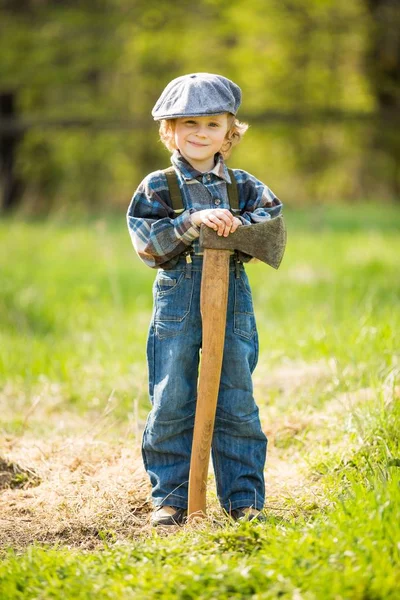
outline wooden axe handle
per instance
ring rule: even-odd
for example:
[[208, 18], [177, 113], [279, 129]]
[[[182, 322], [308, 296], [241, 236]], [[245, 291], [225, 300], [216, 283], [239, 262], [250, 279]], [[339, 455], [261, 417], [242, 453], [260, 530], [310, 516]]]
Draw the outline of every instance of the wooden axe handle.
[[204, 516], [206, 512], [206, 492], [209, 461], [221, 374], [225, 336], [226, 320], [229, 280], [229, 266], [230, 252], [226, 250], [205, 249], [204, 254], [201, 287], [202, 347], [199, 381], [191, 458], [189, 481], [188, 514], [189, 518], [194, 516]]

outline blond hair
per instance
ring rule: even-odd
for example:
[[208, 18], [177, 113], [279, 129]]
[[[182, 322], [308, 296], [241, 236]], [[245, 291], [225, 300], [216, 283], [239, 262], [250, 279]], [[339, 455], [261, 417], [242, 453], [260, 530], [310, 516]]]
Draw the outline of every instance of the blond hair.
[[[228, 130], [225, 136], [225, 139], [220, 151], [224, 159], [228, 158], [231, 152], [232, 148], [240, 142], [244, 134], [248, 128], [248, 124], [241, 122], [233, 115], [228, 115]], [[178, 148], [175, 143], [175, 127], [176, 119], [164, 119], [160, 121], [159, 132], [160, 140], [171, 153]]]

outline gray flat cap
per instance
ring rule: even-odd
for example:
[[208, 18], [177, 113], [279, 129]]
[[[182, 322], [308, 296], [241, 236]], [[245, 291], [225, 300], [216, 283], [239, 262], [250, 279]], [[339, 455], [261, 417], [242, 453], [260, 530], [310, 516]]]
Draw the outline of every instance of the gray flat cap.
[[202, 116], [220, 114], [227, 112], [236, 114], [241, 102], [241, 89], [230, 80], [222, 76], [208, 73], [195, 73], [179, 77], [171, 81], [166, 87], [152, 110], [152, 115], [155, 120], [168, 119], [191, 116]]

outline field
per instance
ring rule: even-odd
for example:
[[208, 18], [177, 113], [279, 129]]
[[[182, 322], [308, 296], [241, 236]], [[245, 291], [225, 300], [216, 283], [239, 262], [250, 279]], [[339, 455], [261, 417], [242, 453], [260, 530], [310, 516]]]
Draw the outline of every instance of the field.
[[81, 221], [61, 212], [46, 220], [0, 220], [0, 443], [0, 599], [6, 599], [219, 599], [365, 600], [396, 599], [400, 596], [400, 382], [399, 336], [400, 326], [400, 211], [394, 206], [380, 204], [287, 210], [288, 248], [279, 272], [257, 263], [247, 268], [253, 288], [261, 351], [254, 383], [264, 429], [268, 437], [266, 524], [230, 524], [218, 508], [210, 471], [209, 518], [203, 523], [168, 534], [154, 532], [149, 525], [149, 488], [140, 457], [141, 434], [148, 409], [145, 355], [145, 343], [151, 311], [151, 286], [155, 273], [136, 259], [122, 214]]

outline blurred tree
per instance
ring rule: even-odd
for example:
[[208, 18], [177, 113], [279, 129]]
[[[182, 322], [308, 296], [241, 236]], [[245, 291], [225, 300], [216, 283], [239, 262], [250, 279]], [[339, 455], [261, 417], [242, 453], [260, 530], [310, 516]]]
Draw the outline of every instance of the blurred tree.
[[368, 147], [370, 151], [365, 154], [365, 177], [370, 173], [371, 162], [379, 158], [379, 166], [385, 178], [390, 181], [395, 196], [400, 197], [400, 137], [398, 132], [400, 124], [400, 5], [398, 0], [366, 0], [366, 6], [370, 14], [369, 25], [368, 48], [366, 55], [366, 68], [379, 115], [379, 119], [370, 132]]
[[[15, 128], [6, 129], [6, 126], [2, 132], [0, 129], [0, 179], [2, 186], [1, 192], [3, 209], [6, 211], [11, 209], [18, 205], [22, 191], [22, 183], [16, 172], [15, 164], [16, 160], [15, 158], [18, 145], [21, 135]], [[15, 104], [15, 96], [13, 92], [8, 92], [4, 91], [0, 93], [0, 119], [6, 123], [17, 122]]]

